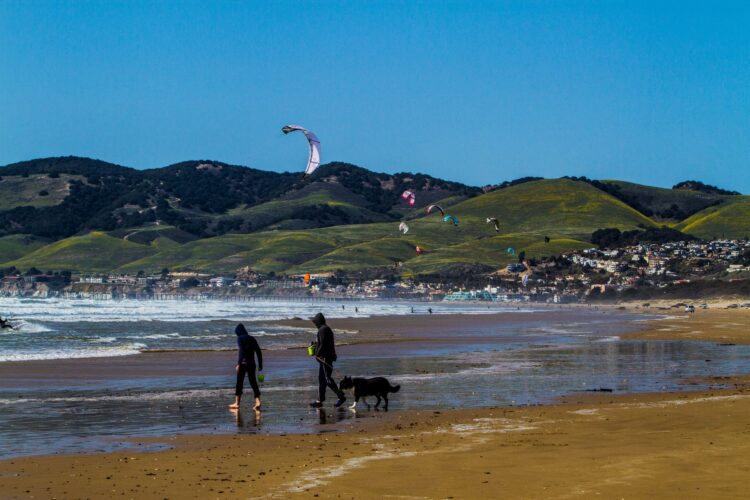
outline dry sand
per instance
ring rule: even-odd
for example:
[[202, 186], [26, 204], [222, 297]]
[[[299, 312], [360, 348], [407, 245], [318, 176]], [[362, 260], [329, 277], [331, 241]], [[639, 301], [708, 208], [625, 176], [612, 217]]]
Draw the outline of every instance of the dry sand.
[[[534, 407], [415, 413], [400, 412], [382, 413], [350, 432], [311, 435], [183, 437], [159, 440], [173, 445], [174, 449], [151, 453], [113, 453], [101, 455], [48, 456], [0, 461], [0, 497], [69, 498], [212, 498], [316, 496], [338, 498], [380, 498], [384, 496], [420, 498], [546, 498], [587, 497], [620, 498], [744, 498], [750, 495], [750, 376], [715, 381], [730, 386], [698, 393], [570, 396], [559, 404]], [[643, 334], [650, 338], [685, 338], [718, 341], [746, 338], [749, 317], [746, 310], [696, 312], [695, 317], [661, 320]], [[674, 329], [664, 330], [662, 325], [675, 325]]]

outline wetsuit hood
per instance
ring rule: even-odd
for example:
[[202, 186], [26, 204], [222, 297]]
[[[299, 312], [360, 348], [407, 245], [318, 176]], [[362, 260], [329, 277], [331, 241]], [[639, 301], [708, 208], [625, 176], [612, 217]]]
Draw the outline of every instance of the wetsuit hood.
[[312, 322], [316, 325], [315, 326], [319, 328], [323, 325], [326, 325], [326, 321], [325, 318], [322, 313], [318, 313], [312, 318]]
[[248, 333], [246, 329], [242, 323], [239, 323], [235, 329], [235, 333], [237, 336], [249, 334]]

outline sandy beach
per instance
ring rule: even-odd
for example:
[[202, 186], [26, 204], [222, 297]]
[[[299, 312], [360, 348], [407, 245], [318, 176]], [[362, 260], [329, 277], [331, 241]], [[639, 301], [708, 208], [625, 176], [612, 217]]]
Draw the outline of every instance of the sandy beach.
[[[750, 469], [750, 376], [720, 377], [699, 381], [710, 388], [695, 392], [628, 394], [571, 393], [554, 404], [473, 409], [375, 412], [362, 409], [332, 432], [271, 435], [212, 435], [161, 437], [134, 440], [134, 450], [110, 453], [16, 458], [0, 461], [0, 490], [3, 498], [211, 498], [316, 496], [326, 498], [380, 498], [385, 496], [418, 498], [557, 497], [590, 497], [739, 498], [747, 494]], [[747, 310], [708, 310], [644, 323], [642, 329], [627, 336], [651, 339], [686, 339], [720, 344], [745, 342], [750, 318]], [[406, 341], [421, 342], [439, 322], [470, 325], [476, 335], [498, 318], [474, 316], [445, 318], [383, 318], [331, 321], [335, 328], [386, 333], [402, 329], [414, 336]], [[21, 362], [7, 370], [0, 364], [0, 375], [29, 376], [35, 365]], [[148, 364], [151, 355], [167, 361], [169, 354], [152, 354], [129, 359]], [[158, 363], [162, 370], [179, 370], [180, 358], [167, 363]], [[108, 360], [86, 360], [91, 375]], [[341, 348], [350, 356], [365, 346], [356, 344]], [[169, 448], [154, 452], [133, 451], [158, 444]], [[238, 418], [249, 422], [257, 417], [252, 411], [243, 411]], [[328, 407], [322, 416], [335, 420], [338, 411]], [[70, 372], [80, 365], [81, 361], [70, 361]], [[232, 356], [228, 353], [210, 353], [206, 356]], [[207, 359], [206, 368], [218, 359]]]
[[634, 338], [648, 340], [686, 340], [709, 341], [724, 344], [750, 344], [750, 309], [711, 309], [703, 310], [699, 309], [694, 313], [687, 313], [683, 312], [669, 313], [669, 317], [663, 320], [651, 323], [647, 328], [625, 335], [624, 338]]
[[659, 394], [577, 398], [552, 406], [421, 413], [391, 413], [354, 432], [310, 435], [182, 437], [164, 441], [176, 448], [163, 452], [28, 458], [5, 461], [0, 466], [0, 485], [6, 498], [99, 498], [107, 496], [131, 498], [214, 498], [316, 496], [326, 498], [381, 498], [385, 496], [420, 498], [555, 497], [738, 498], [747, 493], [747, 478], [750, 471], [750, 386], [747, 378], [732, 380], [733, 388], [686, 394]]

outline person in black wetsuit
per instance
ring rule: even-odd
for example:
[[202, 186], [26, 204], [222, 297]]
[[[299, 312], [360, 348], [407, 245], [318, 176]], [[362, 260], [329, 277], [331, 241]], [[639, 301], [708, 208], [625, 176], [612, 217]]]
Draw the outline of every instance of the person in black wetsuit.
[[0, 329], [13, 329], [13, 327], [7, 319], [2, 319], [4, 318], [0, 317]]
[[333, 365], [337, 358], [335, 349], [334, 336], [333, 332], [330, 327], [326, 325], [326, 321], [322, 313], [318, 313], [311, 321], [318, 327], [315, 357], [319, 364], [319, 399], [310, 405], [315, 408], [321, 408], [325, 400], [325, 396], [327, 387], [331, 388], [338, 398], [335, 407], [340, 407], [346, 400], [344, 393], [338, 387], [332, 377]]
[[235, 402], [228, 407], [231, 409], [239, 409], [240, 401], [242, 396], [245, 374], [247, 376], [254, 393], [255, 401], [254, 410], [260, 410], [261, 405], [260, 396], [261, 395], [256, 376], [256, 369], [255, 358], [257, 355], [257, 369], [262, 372], [263, 368], [262, 352], [256, 339], [249, 334], [243, 324], [239, 323], [236, 328], [235, 332], [237, 336], [238, 352], [238, 360], [236, 368], [237, 377], [236, 381]]

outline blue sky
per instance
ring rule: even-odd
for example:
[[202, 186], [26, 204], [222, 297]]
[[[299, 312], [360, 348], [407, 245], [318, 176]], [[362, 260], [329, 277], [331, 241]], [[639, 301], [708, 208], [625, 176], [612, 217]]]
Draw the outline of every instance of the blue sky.
[[690, 178], [750, 193], [750, 2], [648, 2], [586, 1], [451, 2], [437, 1], [247, 2], [85, 1], [55, 2], [3, 0], [0, 4], [0, 164], [39, 157], [70, 154], [88, 156], [139, 168], [157, 167], [188, 159], [212, 159], [271, 170], [302, 170], [307, 157], [303, 138], [281, 135], [280, 126], [297, 122], [315, 131], [322, 140], [324, 161], [346, 161], [379, 171], [417, 171], [477, 185], [528, 176], [585, 175], [594, 178], [617, 178], [663, 186]]

